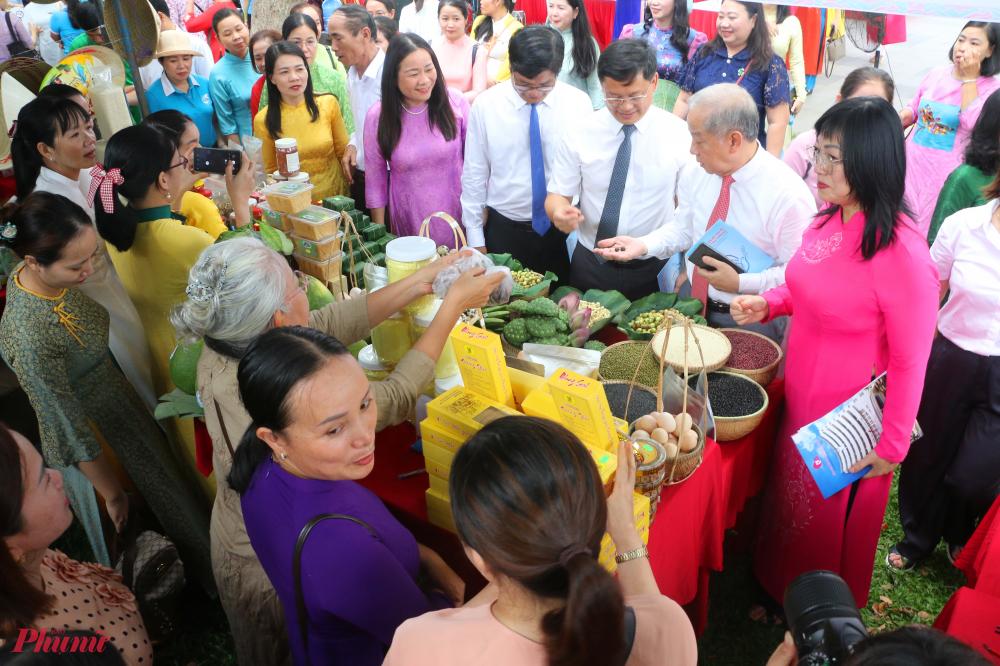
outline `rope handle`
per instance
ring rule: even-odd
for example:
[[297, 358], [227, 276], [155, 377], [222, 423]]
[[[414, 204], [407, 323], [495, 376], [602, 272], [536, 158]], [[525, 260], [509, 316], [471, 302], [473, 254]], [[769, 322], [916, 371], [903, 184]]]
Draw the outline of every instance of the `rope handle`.
[[433, 218], [438, 217], [448, 223], [452, 230], [455, 247], [459, 250], [468, 246], [465, 234], [460, 224], [451, 216], [447, 213], [443, 212], [437, 212], [432, 214], [423, 220], [417, 236], [431, 238], [430, 231], [430, 223]]
[[369, 262], [374, 263], [373, 256], [363, 243], [355, 225], [353, 218], [344, 211], [341, 211], [337, 227], [338, 232], [341, 228], [341, 223], [343, 226], [344, 233], [347, 238], [347, 242], [349, 255], [350, 278], [354, 280], [354, 287], [360, 287], [357, 281], [355, 271], [354, 250], [352, 237], [357, 236], [359, 240], [360, 247], [365, 255], [369, 260]]

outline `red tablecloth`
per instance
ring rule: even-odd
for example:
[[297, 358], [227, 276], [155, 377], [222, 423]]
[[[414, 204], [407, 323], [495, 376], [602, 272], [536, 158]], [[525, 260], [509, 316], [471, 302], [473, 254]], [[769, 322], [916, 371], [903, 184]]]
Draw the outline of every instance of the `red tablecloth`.
[[[585, 5], [592, 31], [602, 52], [615, 36], [612, 35], [616, 3], [615, 0], [584, 0]], [[545, 23], [547, 16], [547, 5], [546, 0], [515, 0], [515, 10], [524, 11], [527, 24]]]

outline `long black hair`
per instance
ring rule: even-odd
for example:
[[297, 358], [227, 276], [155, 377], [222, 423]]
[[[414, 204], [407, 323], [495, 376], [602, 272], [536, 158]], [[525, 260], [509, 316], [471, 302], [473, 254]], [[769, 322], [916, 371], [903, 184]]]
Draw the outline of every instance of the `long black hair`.
[[791, 8], [787, 5], [778, 4], [776, 7], [776, 24], [781, 25], [791, 14]]
[[103, 22], [103, 18], [99, 9], [95, 2], [82, 2], [79, 6], [76, 12], [75, 17], [78, 28], [86, 32], [99, 28]]
[[50, 96], [40, 96], [24, 106], [19, 113], [11, 145], [11, 152], [17, 195], [21, 200], [33, 191], [41, 169], [44, 164], [44, 159], [37, 147], [40, 142], [54, 148], [56, 135], [64, 134], [73, 128], [82, 125], [89, 128], [90, 122], [89, 114], [77, 103], [69, 99]]
[[[306, 70], [307, 82], [304, 93], [305, 103], [310, 115], [311, 122], [315, 122], [319, 117], [319, 110], [314, 97], [312, 81], [308, 63], [301, 49], [294, 43], [287, 41], [279, 41], [271, 45], [265, 53], [265, 83], [268, 94], [268, 102], [265, 119], [265, 126], [272, 139], [281, 138], [281, 93], [271, 79], [274, 74], [277, 59], [283, 55], [290, 55], [300, 57]], [[303, 16], [315, 26], [315, 22], [309, 17], [303, 14], [297, 14], [291, 16]]]
[[857, 90], [867, 83], [880, 83], [885, 91], [888, 101], [892, 103], [895, 92], [895, 85], [893, 79], [886, 71], [872, 67], [861, 67], [850, 72], [845, 78], [839, 93], [843, 101], [853, 96]]
[[[483, 43], [487, 42], [493, 37], [493, 22], [490, 17], [480, 14], [483, 18], [476, 27], [474, 34], [476, 41]], [[514, 8], [514, 0], [503, 0], [508, 13], [513, 12]]]
[[285, 18], [282, 24], [281, 33], [283, 40], [289, 40], [290, 33], [297, 28], [304, 26], [310, 28], [318, 38], [320, 31], [314, 19], [310, 15], [301, 12], [291, 14]]
[[179, 151], [181, 147], [181, 138], [183, 134], [187, 129], [190, 124], [195, 124], [191, 117], [176, 109], [162, 109], [146, 116], [140, 124], [151, 127], [160, 131], [173, 141], [175, 148]]
[[383, 68], [381, 112], [378, 125], [378, 143], [385, 160], [389, 161], [399, 141], [402, 129], [403, 98], [398, 85], [401, 62], [409, 55], [419, 49], [423, 49], [429, 54], [437, 73], [437, 78], [427, 105], [427, 119], [432, 130], [436, 127], [448, 143], [458, 136], [457, 124], [450, 101], [442, 71], [435, 53], [424, 39], [413, 33], [400, 33], [390, 41]]
[[[986, 33], [989, 47], [993, 48], [991, 55], [984, 59], [980, 67], [980, 77], [993, 77], [1000, 73], [1000, 24], [994, 23], [975, 21], [969, 21], [963, 27], [962, 32], [969, 27], [983, 29]], [[948, 53], [949, 62], [954, 63], [954, 47], [955, 43], [954, 41]]]
[[176, 149], [173, 140], [164, 133], [148, 125], [139, 125], [125, 128], [114, 134], [108, 141], [105, 152], [105, 170], [118, 168], [124, 180], [123, 184], [113, 186], [112, 210], [105, 210], [101, 195], [94, 198], [94, 210], [98, 232], [101, 237], [121, 252], [127, 252], [133, 245], [139, 220], [132, 206], [121, 204], [118, 194], [130, 201], [140, 200], [147, 195], [151, 187], [156, 187], [160, 174], [171, 169]]
[[71, 26], [75, 29], [81, 29], [77, 22], [77, 12], [81, 5], [81, 0], [63, 0], [66, 6], [66, 10]]
[[212, 29], [218, 39], [219, 35], [218, 30], [218, 24], [227, 18], [232, 17], [237, 17], [242, 22], [244, 22], [243, 16], [236, 10], [231, 8], [222, 8], [212, 16]]
[[[741, 0], [722, 0], [734, 2], [743, 6], [751, 19], [757, 18], [748, 38], [747, 47], [750, 51], [751, 62], [749, 67], [751, 71], [765, 72], [769, 70], [771, 61], [774, 55], [769, 30], [766, 24], [762, 4], [754, 2], [745, 2]], [[720, 32], [719, 32], [714, 39], [708, 42], [697, 52], [696, 57], [699, 60], [727, 48]]]
[[42, 266], [50, 266], [61, 258], [65, 246], [85, 228], [94, 228], [89, 215], [80, 206], [61, 195], [43, 191], [35, 191], [22, 200], [7, 203], [0, 211], [0, 225], [15, 225], [17, 232], [14, 238], [5, 241], [8, 247], [21, 259], [31, 255]]
[[[899, 128], [898, 114], [890, 103], [880, 97], [856, 97], [836, 104], [825, 112], [815, 123], [816, 136], [837, 141], [841, 147], [842, 167], [852, 194], [865, 216], [865, 225], [860, 246], [864, 260], [870, 260], [877, 252], [890, 246], [895, 240], [901, 216], [910, 214], [903, 200], [905, 188], [906, 159], [903, 135]], [[828, 205], [817, 215], [827, 222], [840, 207], [836, 205]]]
[[238, 367], [237, 378], [242, 402], [251, 420], [234, 453], [230, 472], [227, 481], [230, 487], [242, 496], [248, 489], [256, 471], [271, 453], [270, 447], [257, 436], [257, 428], [264, 427], [278, 433], [288, 427], [292, 417], [289, 397], [299, 383], [311, 377], [333, 358], [350, 355], [350, 351], [334, 337], [311, 328], [288, 326], [270, 329], [249, 346]]
[[[686, 0], [674, 0], [673, 20], [671, 32], [670, 43], [681, 55], [683, 64], [687, 65], [690, 48], [688, 42], [690, 30], [690, 18]], [[647, 35], [654, 22], [652, 12], [647, 2], [645, 9], [644, 20], [644, 27]]]
[[574, 42], [572, 55], [574, 64], [572, 72], [585, 80], [596, 68], [599, 54], [597, 45], [591, 31], [585, 4], [582, 0], [566, 0], [570, 7], [578, 10], [578, 14], [573, 20], [571, 27], [571, 32]]
[[985, 175], [991, 176], [995, 175], [1000, 167], [1000, 91], [995, 91], [986, 100], [972, 131], [968, 145], [965, 151], [964, 160], [966, 164], [977, 168]]
[[538, 598], [565, 600], [565, 605], [544, 615], [541, 626], [549, 666], [598, 666], [620, 663], [624, 650], [624, 601], [619, 586], [597, 561], [607, 522], [607, 503], [598, 471], [592, 457], [576, 436], [554, 421], [531, 417], [509, 416], [490, 422], [458, 450], [451, 469], [449, 494], [456, 527], [462, 543], [479, 553], [492, 570], [514, 580]]

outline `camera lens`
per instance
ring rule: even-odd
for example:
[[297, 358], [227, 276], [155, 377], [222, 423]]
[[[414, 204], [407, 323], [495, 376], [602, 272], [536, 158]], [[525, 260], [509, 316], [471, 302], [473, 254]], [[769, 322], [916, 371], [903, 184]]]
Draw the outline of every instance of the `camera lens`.
[[868, 635], [850, 589], [844, 580], [832, 572], [818, 570], [805, 573], [794, 579], [786, 588], [784, 600], [785, 611], [798, 653], [802, 657], [816, 650], [826, 653], [830, 664], [836, 664], [849, 655], [851, 646]]

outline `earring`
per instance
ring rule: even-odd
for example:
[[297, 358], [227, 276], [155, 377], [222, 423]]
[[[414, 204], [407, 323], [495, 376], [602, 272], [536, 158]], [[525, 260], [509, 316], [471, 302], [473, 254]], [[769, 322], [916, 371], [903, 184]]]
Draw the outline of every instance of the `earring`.
[[166, 197], [166, 199], [169, 203], [172, 199], [172, 196], [170, 192], [167, 192]]
[[287, 459], [287, 458], [286, 454], [282, 453], [283, 454], [280, 454], [281, 459], [283, 460]]
[[17, 563], [22, 564], [26, 563], [27, 559], [26, 554], [22, 554], [19, 559]]

